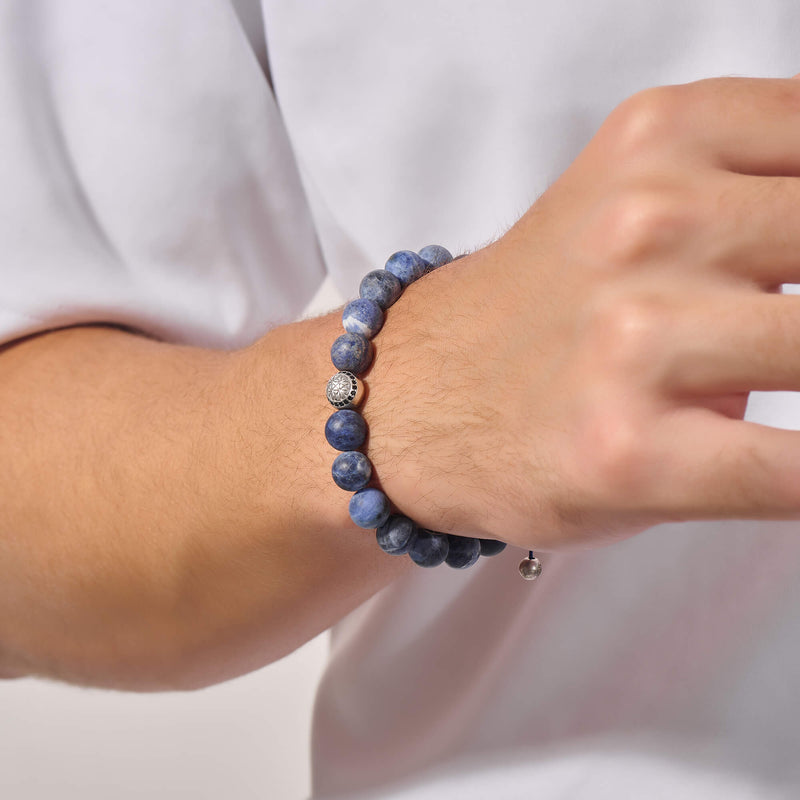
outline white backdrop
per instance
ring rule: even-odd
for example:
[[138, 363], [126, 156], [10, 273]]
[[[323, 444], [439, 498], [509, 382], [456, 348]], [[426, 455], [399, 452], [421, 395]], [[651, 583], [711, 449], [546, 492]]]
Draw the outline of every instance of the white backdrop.
[[246, 800], [295, 800], [309, 795], [308, 737], [314, 692], [327, 652], [327, 632], [282, 660], [259, 671], [208, 689], [185, 693], [138, 694], [79, 688], [33, 679], [0, 682], [0, 799], [5, 800]]

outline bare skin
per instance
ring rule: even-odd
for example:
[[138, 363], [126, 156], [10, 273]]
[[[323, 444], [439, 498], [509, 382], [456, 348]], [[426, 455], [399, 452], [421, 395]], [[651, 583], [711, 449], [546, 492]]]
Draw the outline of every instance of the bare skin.
[[329, 478], [332, 453], [321, 433], [330, 408], [324, 399], [324, 382], [333, 370], [326, 352], [342, 326], [337, 314], [274, 330], [250, 349], [229, 353], [173, 346], [107, 328], [77, 328], [50, 333], [16, 344], [0, 356], [0, 427], [3, 431], [0, 482], [5, 486], [0, 544], [0, 662], [4, 675], [36, 674], [80, 684], [142, 690], [201, 687], [250, 671], [285, 655], [329, 626], [409, 566], [380, 552], [371, 536], [348, 521], [346, 495]]
[[[525, 548], [554, 551], [607, 545], [664, 521], [731, 518], [800, 519], [800, 434], [741, 421], [749, 390], [800, 390], [800, 298], [776, 293], [781, 283], [800, 282], [800, 81], [721, 79], [642, 92], [615, 110], [583, 153], [517, 224], [495, 244], [421, 279], [394, 305], [378, 338], [364, 411], [370, 428], [369, 452], [382, 486], [402, 511], [436, 530], [499, 538]], [[247, 672], [280, 657], [324, 629], [414, 565], [380, 553], [372, 536], [346, 519], [346, 496], [329, 479], [333, 451], [324, 444], [322, 387], [332, 371], [326, 352], [339, 330], [338, 314], [275, 329], [249, 348], [231, 353], [179, 347], [107, 328], [79, 328], [48, 333], [10, 346], [0, 355], [0, 670], [6, 675], [37, 674], [71, 682], [139, 690], [200, 687]]]
[[781, 283], [800, 282], [800, 226], [797, 222], [800, 174], [800, 81], [721, 79], [644, 91], [616, 109], [581, 155], [506, 236], [474, 258], [445, 267], [409, 290], [409, 302], [388, 327], [391, 337], [407, 339], [377, 359], [371, 384], [377, 403], [383, 404], [395, 380], [415, 370], [419, 350], [431, 365], [418, 371], [427, 378], [401, 406], [375, 408], [370, 452], [391, 497], [427, 526], [500, 538], [527, 548], [550, 550], [591, 547], [625, 538], [659, 522], [711, 518], [797, 518], [800, 511], [800, 434], [741, 421], [749, 390], [800, 390], [800, 298], [776, 293]]

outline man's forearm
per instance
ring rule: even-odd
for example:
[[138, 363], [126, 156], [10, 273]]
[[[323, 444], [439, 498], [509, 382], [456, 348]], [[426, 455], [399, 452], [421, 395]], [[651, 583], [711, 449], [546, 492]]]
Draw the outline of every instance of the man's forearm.
[[323, 630], [406, 568], [407, 559], [391, 559], [379, 552], [372, 537], [348, 524], [346, 495], [330, 481], [330, 454], [321, 434], [325, 419], [324, 382], [331, 370], [326, 351], [340, 329], [337, 314], [277, 329], [246, 350], [230, 353], [164, 344], [108, 328], [68, 328], [17, 343], [0, 354], [0, 657], [0, 674], [33, 673], [77, 683], [146, 690], [203, 686], [255, 669], [285, 654]]

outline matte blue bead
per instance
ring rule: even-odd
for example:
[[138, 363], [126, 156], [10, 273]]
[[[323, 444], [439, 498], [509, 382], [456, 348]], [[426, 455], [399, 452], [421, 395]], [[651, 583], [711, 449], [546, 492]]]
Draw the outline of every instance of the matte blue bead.
[[345, 333], [336, 339], [331, 348], [331, 358], [334, 365], [339, 371], [348, 371], [357, 375], [365, 371], [372, 361], [372, 345], [370, 341], [359, 334], [351, 333]]
[[404, 250], [397, 252], [390, 256], [385, 265], [385, 270], [399, 278], [404, 287], [421, 277], [426, 273], [426, 264], [418, 254], [408, 250]]
[[420, 530], [414, 538], [409, 547], [409, 555], [414, 562], [420, 566], [427, 567], [434, 567], [444, 562], [448, 555], [449, 543], [447, 535], [424, 530]]
[[347, 332], [357, 334], [370, 339], [378, 333], [383, 325], [384, 317], [381, 307], [373, 300], [363, 298], [359, 298], [347, 304], [343, 310], [342, 319], [343, 327]]
[[498, 554], [506, 548], [506, 543], [497, 540], [489, 539], [480, 539], [481, 556], [493, 556]]
[[403, 285], [395, 275], [385, 270], [375, 270], [368, 273], [361, 281], [359, 292], [361, 298], [371, 300], [378, 304], [384, 310], [393, 305], [403, 292]]
[[363, 528], [377, 528], [384, 524], [390, 515], [390, 504], [386, 495], [380, 490], [373, 488], [364, 488], [353, 495], [349, 504], [350, 517], [355, 524]]
[[346, 451], [337, 456], [332, 465], [332, 476], [335, 483], [344, 490], [355, 492], [365, 487], [370, 482], [372, 471], [372, 466], [366, 455], [357, 451]]
[[453, 568], [465, 569], [475, 564], [478, 560], [481, 554], [481, 545], [479, 539], [452, 535], [448, 535], [449, 545], [448, 554], [446, 558], [446, 563]]
[[334, 412], [328, 419], [325, 426], [325, 436], [330, 445], [339, 451], [351, 451], [356, 449], [364, 443], [367, 431], [366, 424], [362, 416], [357, 411], [345, 409]]
[[426, 262], [426, 271], [429, 272], [452, 261], [454, 256], [444, 247], [437, 245], [430, 245], [422, 248], [419, 252], [419, 256]]
[[416, 524], [410, 519], [403, 515], [396, 514], [391, 516], [387, 521], [377, 529], [376, 534], [377, 543], [382, 550], [390, 555], [401, 555], [407, 553], [411, 542], [418, 531]]

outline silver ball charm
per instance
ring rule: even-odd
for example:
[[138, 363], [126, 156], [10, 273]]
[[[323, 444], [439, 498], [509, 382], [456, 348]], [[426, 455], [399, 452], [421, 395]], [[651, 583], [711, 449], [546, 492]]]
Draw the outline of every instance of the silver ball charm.
[[348, 371], [339, 371], [328, 381], [326, 389], [326, 396], [329, 402], [337, 409], [354, 409], [361, 403], [364, 394], [363, 385], [356, 375]]
[[531, 554], [529, 557], [522, 560], [519, 565], [519, 571], [522, 578], [528, 581], [535, 580], [542, 573], [542, 566], [540, 560]]

